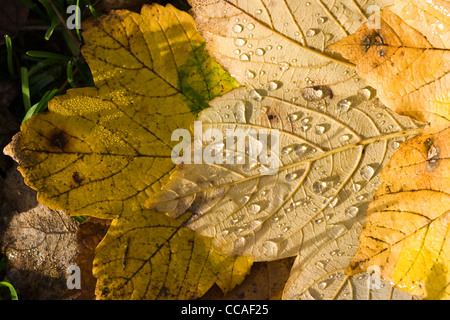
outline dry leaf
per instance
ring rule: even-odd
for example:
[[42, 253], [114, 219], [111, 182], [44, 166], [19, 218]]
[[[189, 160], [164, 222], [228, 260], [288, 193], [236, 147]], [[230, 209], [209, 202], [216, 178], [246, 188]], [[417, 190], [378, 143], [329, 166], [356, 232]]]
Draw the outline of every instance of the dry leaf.
[[356, 33], [328, 48], [340, 53], [346, 58], [357, 65], [358, 74], [364, 78], [368, 84], [376, 88], [381, 101], [398, 113], [408, 115], [420, 121], [430, 123], [434, 126], [444, 125], [450, 121], [450, 54], [449, 50], [450, 42], [450, 21], [448, 15], [450, 8], [449, 2], [445, 0], [435, 0], [431, 2], [398, 0], [395, 5], [381, 12], [381, 29], [371, 29], [366, 25], [360, 28]]

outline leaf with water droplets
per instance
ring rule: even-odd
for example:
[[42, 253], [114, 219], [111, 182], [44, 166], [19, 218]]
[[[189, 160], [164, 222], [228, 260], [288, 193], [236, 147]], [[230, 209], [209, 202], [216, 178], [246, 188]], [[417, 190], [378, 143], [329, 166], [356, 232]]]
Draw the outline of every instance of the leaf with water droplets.
[[[300, 251], [315, 250], [304, 243], [321, 243], [338, 236], [350, 225], [362, 223], [368, 201], [358, 201], [357, 197], [362, 195], [369, 200], [378, 185], [378, 174], [394, 151], [390, 142], [422, 132], [410, 119], [392, 114], [368, 102], [362, 102], [344, 114], [328, 114], [312, 110], [275, 97], [257, 95], [254, 89], [241, 87], [211, 102], [211, 107], [200, 113], [199, 118], [204, 132], [213, 128], [223, 134], [224, 158], [227, 153], [242, 155], [243, 163], [183, 164], [171, 177], [169, 182], [158, 195], [147, 203], [150, 207], [178, 216], [181, 208], [194, 212], [193, 218], [186, 222], [186, 226], [206, 236], [214, 237], [213, 246], [222, 253], [234, 255], [244, 254], [252, 256], [256, 261], [273, 260], [296, 255]], [[266, 162], [264, 157], [250, 155], [251, 145], [258, 142], [257, 147], [266, 158], [271, 154], [280, 166], [270, 171], [270, 162]], [[382, 120], [391, 122], [395, 129], [389, 133], [382, 132], [380, 124]], [[343, 134], [352, 138], [347, 144], [342, 145], [340, 139]], [[238, 106], [233, 116], [225, 107]], [[316, 129], [305, 131], [301, 128], [305, 125]], [[376, 115], [381, 112], [386, 115], [378, 120]], [[238, 138], [228, 139], [230, 133], [235, 134]], [[193, 146], [200, 145], [194, 136]], [[189, 188], [184, 187], [189, 180]], [[197, 139], [204, 139], [198, 134]], [[323, 222], [312, 225], [319, 220]]]
[[[340, 53], [346, 58], [357, 65], [358, 74], [365, 79], [367, 83], [377, 89], [378, 96], [384, 104], [400, 114], [410, 115], [420, 121], [437, 125], [444, 124], [450, 120], [450, 51], [450, 22], [449, 18], [450, 4], [447, 0], [432, 0], [428, 1], [410, 0], [398, 0], [394, 5], [382, 10], [380, 16], [380, 26], [375, 29], [366, 23], [352, 35], [330, 46], [329, 49]], [[367, 92], [360, 92], [366, 97]]]

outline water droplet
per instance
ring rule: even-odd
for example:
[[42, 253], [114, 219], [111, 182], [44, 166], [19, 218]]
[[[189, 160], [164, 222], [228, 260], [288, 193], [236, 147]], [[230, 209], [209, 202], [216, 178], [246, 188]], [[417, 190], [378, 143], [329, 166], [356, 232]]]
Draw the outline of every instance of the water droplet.
[[237, 38], [234, 40], [234, 44], [239, 47], [241, 47], [245, 45], [246, 44], [246, 40], [241, 38]]
[[235, 240], [235, 244], [234, 242], [236, 248], [240, 248], [240, 249], [244, 247], [246, 242], [246, 239], [244, 237], [240, 237]]
[[367, 180], [371, 179], [375, 172], [374, 168], [372, 166], [368, 165], [361, 169], [360, 173], [362, 178], [366, 180]]
[[349, 218], [354, 218], [357, 214], [359, 210], [357, 207], [351, 206], [352, 207], [348, 207], [345, 211], [346, 216]]
[[248, 231], [255, 231], [259, 229], [262, 225], [262, 222], [259, 220], [254, 220], [250, 222], [248, 226]]
[[308, 7], [309, 7], [311, 3], [310, 2], [306, 2], [305, 6], [306, 5]]
[[259, 56], [263, 56], [265, 53], [264, 49], [259, 48], [255, 50], [255, 55]]
[[293, 151], [293, 148], [291, 147], [284, 147], [281, 151], [281, 155], [285, 156], [286, 155], [287, 155]]
[[318, 195], [320, 195], [327, 191], [331, 186], [331, 184], [330, 182], [322, 181], [317, 181], [313, 183], [313, 192]]
[[278, 254], [279, 246], [276, 242], [268, 240], [262, 244], [263, 252], [263, 254], [268, 258], [276, 258]]
[[339, 198], [335, 197], [328, 203], [328, 208], [334, 208], [336, 205], [338, 201], [338, 199]]
[[250, 205], [249, 205], [248, 209], [250, 213], [255, 214], [259, 213], [261, 210], [261, 206], [257, 204], [252, 204]]
[[293, 122], [298, 120], [302, 114], [301, 112], [295, 112], [297, 113], [293, 113], [288, 116], [289, 120]]
[[301, 128], [302, 132], [305, 132], [309, 130], [310, 128], [310, 126], [306, 125], [302, 125]]
[[284, 233], [286, 233], [289, 229], [289, 227], [284, 227], [281, 231]]
[[321, 125], [316, 125], [315, 128], [315, 133], [318, 135], [322, 135], [326, 130], [325, 126]]
[[322, 24], [326, 22], [327, 20], [327, 18], [325, 17], [321, 17], [317, 18], [317, 20], [318, 24]]
[[299, 156], [303, 155], [308, 150], [308, 146], [304, 144], [298, 146], [296, 146], [294, 150], [295, 150], [296, 154]]
[[364, 200], [365, 197], [361, 195], [357, 197], [356, 196], [356, 200], [359, 202], [363, 200]]
[[347, 142], [348, 144], [351, 138], [351, 135], [347, 134], [345, 134], [341, 136], [338, 139], [339, 143], [341, 143], [343, 145], [347, 144]]
[[229, 115], [228, 114], [224, 114], [224, 118], [227, 119], [229, 118]]
[[255, 27], [255, 25], [251, 23], [250, 22], [247, 26], [248, 31], [249, 30], [253, 30]]
[[358, 97], [362, 100], [368, 101], [369, 100], [373, 98], [375, 94], [374, 89], [372, 89], [368, 87], [364, 88], [363, 88], [358, 91]]
[[316, 266], [319, 268], [324, 268], [325, 266], [325, 264], [323, 262], [319, 261], [316, 263]]
[[225, 237], [225, 236], [229, 234], [229, 231], [228, 230], [224, 230], [221, 232], [221, 236]]
[[243, 55], [239, 55], [241, 56], [239, 57], [241, 61], [249, 61], [250, 59], [249, 55], [245, 54], [241, 54]]
[[335, 239], [344, 233], [348, 229], [342, 224], [334, 224], [336, 225], [332, 225], [327, 231], [328, 236], [333, 240]]
[[281, 50], [282, 48], [281, 44], [280, 46], [279, 44], [276, 48], [278, 49], [276, 50]]
[[234, 112], [235, 118], [238, 123], [244, 123], [246, 122], [245, 111], [245, 106], [243, 102], [242, 101], [238, 101], [235, 106], [234, 108]]
[[300, 176], [296, 173], [290, 173], [286, 175], [285, 178], [287, 182], [290, 182], [298, 178]]
[[289, 69], [290, 65], [290, 64], [286, 62], [282, 62], [279, 64], [279, 68], [281, 71], [285, 71]]
[[356, 183], [356, 184], [353, 185], [353, 191], [355, 192], [359, 192], [361, 189], [361, 185]]
[[251, 90], [249, 93], [249, 98], [250, 98], [256, 101], [260, 101], [262, 100], [262, 96], [255, 90]]
[[260, 9], [258, 9], [254, 12], [257, 14], [261, 14], [262, 12], [262, 10]]
[[399, 149], [400, 145], [401, 144], [397, 141], [393, 141], [392, 144], [391, 143], [393, 149], [395, 150]]
[[272, 46], [270, 45], [268, 45], [264, 48], [268, 51], [272, 49]]
[[239, 33], [243, 31], [243, 29], [244, 29], [242, 25], [239, 24], [235, 24], [232, 29], [235, 33]]
[[253, 79], [255, 77], [255, 73], [249, 70], [247, 70], [246, 73], [246, 77], [249, 79]]
[[[307, 101], [316, 101], [322, 99], [324, 96], [324, 91], [319, 87], [306, 87], [302, 93], [302, 97]], [[308, 84], [311, 80], [308, 79]]]
[[278, 89], [278, 84], [276, 82], [272, 81], [271, 81], [267, 83], [267, 88], [269, 91], [273, 91]]
[[249, 201], [250, 197], [248, 196], [244, 196], [240, 199], [240, 203], [243, 204], [244, 204]]
[[315, 29], [310, 29], [306, 32], [306, 36], [311, 37], [315, 36], [317, 32], [316, 31]]
[[238, 49], [236, 49], [235, 51], [234, 49], [234, 54], [238, 55], [239, 54], [242, 52]]
[[340, 100], [337, 105], [337, 108], [339, 112], [347, 112], [350, 108], [352, 104], [351, 101], [350, 101], [346, 99], [342, 99], [344, 100]]
[[318, 288], [322, 290], [326, 289], [327, 286], [327, 282], [325, 281], [323, 281], [318, 284]]

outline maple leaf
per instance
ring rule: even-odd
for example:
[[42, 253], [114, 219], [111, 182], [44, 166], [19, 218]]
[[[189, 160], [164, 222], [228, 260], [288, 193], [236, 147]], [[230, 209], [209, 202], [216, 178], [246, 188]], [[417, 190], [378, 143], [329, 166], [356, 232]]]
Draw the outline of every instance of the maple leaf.
[[[448, 147], [450, 119], [449, 75], [450, 69], [450, 57], [448, 53], [450, 21], [447, 14], [450, 9], [448, 1], [400, 1], [381, 12], [381, 30], [369, 30], [364, 26], [353, 35], [333, 45], [334, 49], [357, 64], [358, 71], [371, 84], [376, 87], [382, 100], [395, 110], [429, 123], [422, 135], [406, 142], [398, 151], [381, 173], [382, 183], [369, 207], [366, 226], [360, 236], [360, 247], [346, 273], [353, 274], [376, 265], [384, 278], [412, 294], [430, 299], [450, 299], [449, 242], [448, 214], [450, 209], [449, 184], [450, 169]], [[378, 36], [377, 42], [364, 45], [365, 39], [373, 39]]]
[[[182, 226], [183, 219], [174, 220], [164, 215], [143, 209], [143, 203], [161, 184], [175, 166], [171, 159], [172, 146], [171, 137], [172, 131], [180, 127], [187, 127], [199, 111], [207, 107], [209, 100], [238, 86], [234, 79], [209, 57], [203, 49], [205, 43], [196, 30], [193, 18], [171, 6], [143, 6], [141, 15], [124, 10], [113, 11], [108, 15], [86, 22], [83, 34], [86, 43], [82, 51], [92, 71], [96, 87], [69, 90], [66, 94], [50, 101], [47, 113], [38, 114], [25, 122], [6, 150], [17, 162], [27, 184], [38, 191], [38, 201], [55, 209], [62, 209], [73, 215], [83, 215], [104, 218], [114, 218], [109, 231], [96, 252], [94, 274], [99, 278], [97, 289], [99, 298], [193, 298], [201, 295], [216, 281], [225, 290], [231, 289], [248, 272], [251, 262], [247, 257], [229, 258], [213, 252], [207, 240]], [[182, 289], [185, 284], [191, 285], [189, 289]], [[203, 259], [196, 261], [190, 261], [194, 257]]]
[[[280, 165], [276, 174], [268, 175], [263, 162], [250, 163], [248, 154], [244, 151], [236, 154], [235, 145], [229, 147], [226, 140], [216, 139], [213, 144], [219, 149], [226, 146], [224, 153], [218, 155], [224, 163], [204, 164], [185, 164], [172, 174], [170, 180], [156, 196], [147, 201], [147, 206], [177, 217], [187, 210], [195, 214], [185, 223], [188, 227], [205, 236], [212, 237], [214, 248], [228, 255], [248, 255], [257, 261], [268, 261], [297, 256], [283, 295], [285, 299], [306, 298], [366, 298], [367, 287], [356, 278], [343, 274], [358, 246], [357, 236], [361, 230], [367, 207], [379, 183], [379, 172], [403, 140], [422, 132], [421, 125], [388, 111], [375, 97], [375, 91], [357, 76], [352, 64], [325, 50], [327, 45], [352, 33], [365, 21], [365, 8], [353, 0], [328, 6], [321, 2], [287, 4], [282, 1], [271, 1], [270, 6], [254, 1], [238, 2], [222, 0], [218, 1], [190, 1], [201, 34], [209, 41], [205, 49], [246, 87], [236, 89], [210, 103], [212, 107], [201, 112], [199, 117], [205, 137], [213, 129], [218, 130], [223, 138], [227, 136], [227, 130], [241, 131], [258, 145], [257, 137], [279, 130], [279, 147], [271, 150], [279, 159]], [[204, 153], [210, 153], [212, 147], [194, 136], [194, 145], [202, 145]], [[344, 290], [355, 286], [359, 287], [356, 293], [344, 295]], [[326, 249], [329, 259], [320, 259]], [[246, 159], [245, 163], [238, 164], [239, 157]], [[323, 281], [330, 278], [334, 285]]]

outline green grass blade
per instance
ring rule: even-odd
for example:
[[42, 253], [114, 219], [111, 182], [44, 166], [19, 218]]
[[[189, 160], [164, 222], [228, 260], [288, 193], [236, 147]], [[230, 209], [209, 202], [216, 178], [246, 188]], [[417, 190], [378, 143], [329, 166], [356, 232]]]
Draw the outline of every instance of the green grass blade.
[[39, 58], [50, 59], [66, 61], [70, 60], [70, 57], [60, 54], [51, 52], [43, 51], [28, 51], [26, 52], [27, 56]]
[[7, 50], [7, 61], [8, 71], [12, 79], [15, 75], [12, 58], [12, 42], [10, 36], [6, 34], [4, 37], [5, 37], [5, 42]]
[[16, 291], [14, 287], [9, 283], [4, 281], [0, 281], [0, 286], [4, 286], [8, 287], [10, 292], [11, 300], [18, 300], [18, 296]]
[[23, 101], [25, 109], [25, 111], [28, 111], [31, 107], [30, 93], [29, 86], [28, 75], [28, 71], [26, 67], [22, 67], [21, 70], [21, 84]]

